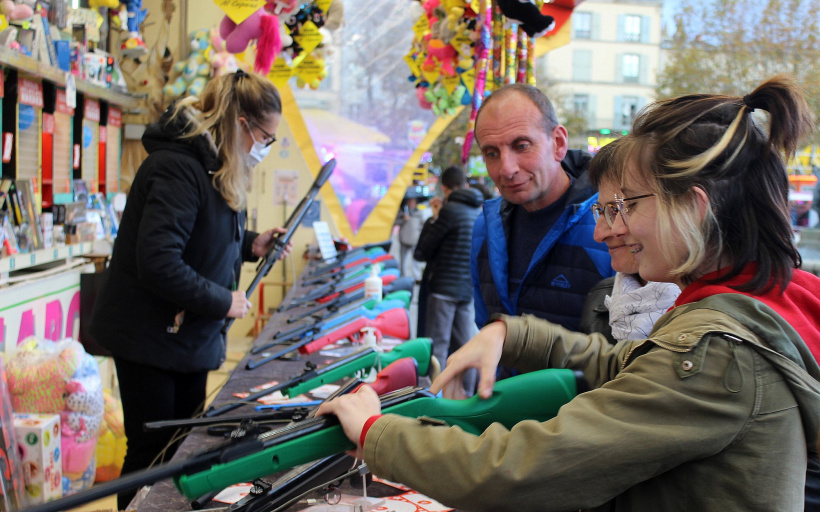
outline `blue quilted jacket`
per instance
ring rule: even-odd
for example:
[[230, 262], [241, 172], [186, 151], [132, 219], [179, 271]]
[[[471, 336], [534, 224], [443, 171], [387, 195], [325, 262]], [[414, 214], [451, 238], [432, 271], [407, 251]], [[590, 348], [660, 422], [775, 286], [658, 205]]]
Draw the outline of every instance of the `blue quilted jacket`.
[[575, 178], [569, 190], [568, 206], [539, 244], [530, 262], [520, 288], [513, 299], [508, 294], [508, 255], [509, 215], [517, 206], [500, 198], [487, 201], [474, 226], [471, 253], [471, 274], [474, 291], [476, 323], [480, 329], [493, 313], [502, 313], [511, 315], [532, 314], [573, 330], [578, 329], [585, 299], [589, 290], [602, 279], [614, 275], [606, 246], [593, 240], [595, 221], [591, 212], [591, 204], [597, 200], [597, 192], [587, 178], [586, 169], [590, 157], [585, 151], [570, 150], [562, 163], [563, 169]]

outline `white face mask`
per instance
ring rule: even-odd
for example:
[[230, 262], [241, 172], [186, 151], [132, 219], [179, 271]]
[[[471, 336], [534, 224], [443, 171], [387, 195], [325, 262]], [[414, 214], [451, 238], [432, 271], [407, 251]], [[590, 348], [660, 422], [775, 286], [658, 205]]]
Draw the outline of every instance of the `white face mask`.
[[271, 146], [268, 146], [256, 140], [250, 126], [246, 124], [247, 127], [253, 141], [252, 147], [246, 159], [249, 166], [253, 167], [261, 163], [270, 152]]

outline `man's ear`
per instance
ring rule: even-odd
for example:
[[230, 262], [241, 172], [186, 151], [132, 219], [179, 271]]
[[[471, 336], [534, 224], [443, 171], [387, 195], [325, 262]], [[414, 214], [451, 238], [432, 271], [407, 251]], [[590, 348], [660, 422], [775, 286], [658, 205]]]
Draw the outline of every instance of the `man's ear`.
[[561, 162], [564, 158], [568, 150], [568, 134], [566, 128], [562, 125], [558, 124], [552, 131], [553, 147], [553, 155], [556, 161]]

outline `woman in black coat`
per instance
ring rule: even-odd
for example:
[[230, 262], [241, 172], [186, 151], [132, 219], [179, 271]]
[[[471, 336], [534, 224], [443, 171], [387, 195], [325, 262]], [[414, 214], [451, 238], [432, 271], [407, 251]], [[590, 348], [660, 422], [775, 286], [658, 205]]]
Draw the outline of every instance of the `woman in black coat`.
[[[226, 340], [221, 330], [226, 318], [243, 318], [251, 306], [243, 291], [237, 289], [242, 262], [256, 259], [265, 254], [279, 228], [260, 234], [245, 230], [247, 195], [251, 189], [252, 169], [267, 155], [278, 127], [282, 110], [279, 92], [266, 78], [240, 71], [211, 80], [200, 97], [186, 97], [167, 108], [159, 122], [148, 126], [142, 141], [149, 154], [137, 172], [124, 211], [107, 276], [97, 300], [91, 322], [91, 335], [113, 354], [120, 385], [128, 447], [123, 474], [149, 466], [170, 441], [169, 433], [143, 433], [143, 422], [189, 418], [200, 412], [205, 402], [207, 373], [219, 367], [225, 358]], [[133, 494], [119, 496], [119, 509], [125, 509]]]

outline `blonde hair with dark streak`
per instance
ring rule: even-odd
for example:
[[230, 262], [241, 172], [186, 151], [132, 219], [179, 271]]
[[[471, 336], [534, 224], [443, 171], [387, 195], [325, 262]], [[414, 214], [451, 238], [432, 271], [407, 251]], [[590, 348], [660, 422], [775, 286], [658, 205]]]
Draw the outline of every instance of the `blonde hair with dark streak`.
[[[725, 282], [739, 275], [748, 263], [757, 263], [752, 279], [734, 288], [743, 292], [764, 293], [777, 286], [784, 289], [791, 277], [792, 269], [801, 266], [800, 256], [793, 242], [788, 200], [789, 185], [785, 160], [794, 154], [800, 140], [814, 129], [811, 112], [799, 85], [790, 76], [778, 75], [768, 80], [744, 97], [698, 94], [660, 101], [648, 106], [635, 119], [632, 132], [627, 136], [630, 160], [640, 175], [657, 193], [657, 219], [662, 246], [670, 249], [667, 256], [671, 257], [672, 242], [669, 235], [673, 229], [687, 247], [688, 255], [672, 272], [686, 284], [695, 280], [707, 269], [723, 266], [721, 274], [712, 283]], [[710, 199], [705, 217], [701, 220], [693, 187], [701, 188]], [[752, 114], [757, 108], [768, 113], [769, 123], [767, 131]]]
[[200, 97], [190, 96], [177, 101], [173, 117], [178, 117], [185, 107], [191, 107], [199, 111], [199, 117], [184, 137], [195, 137], [208, 132], [215, 144], [222, 167], [214, 173], [213, 184], [231, 208], [237, 212], [247, 207], [247, 196], [251, 189], [253, 170], [246, 162], [246, 154], [241, 144], [241, 131], [249, 129], [239, 122], [240, 115], [246, 117], [249, 123], [266, 124], [270, 115], [282, 113], [282, 102], [278, 91], [274, 85], [265, 78], [255, 74], [240, 71], [212, 79], [205, 88]]

